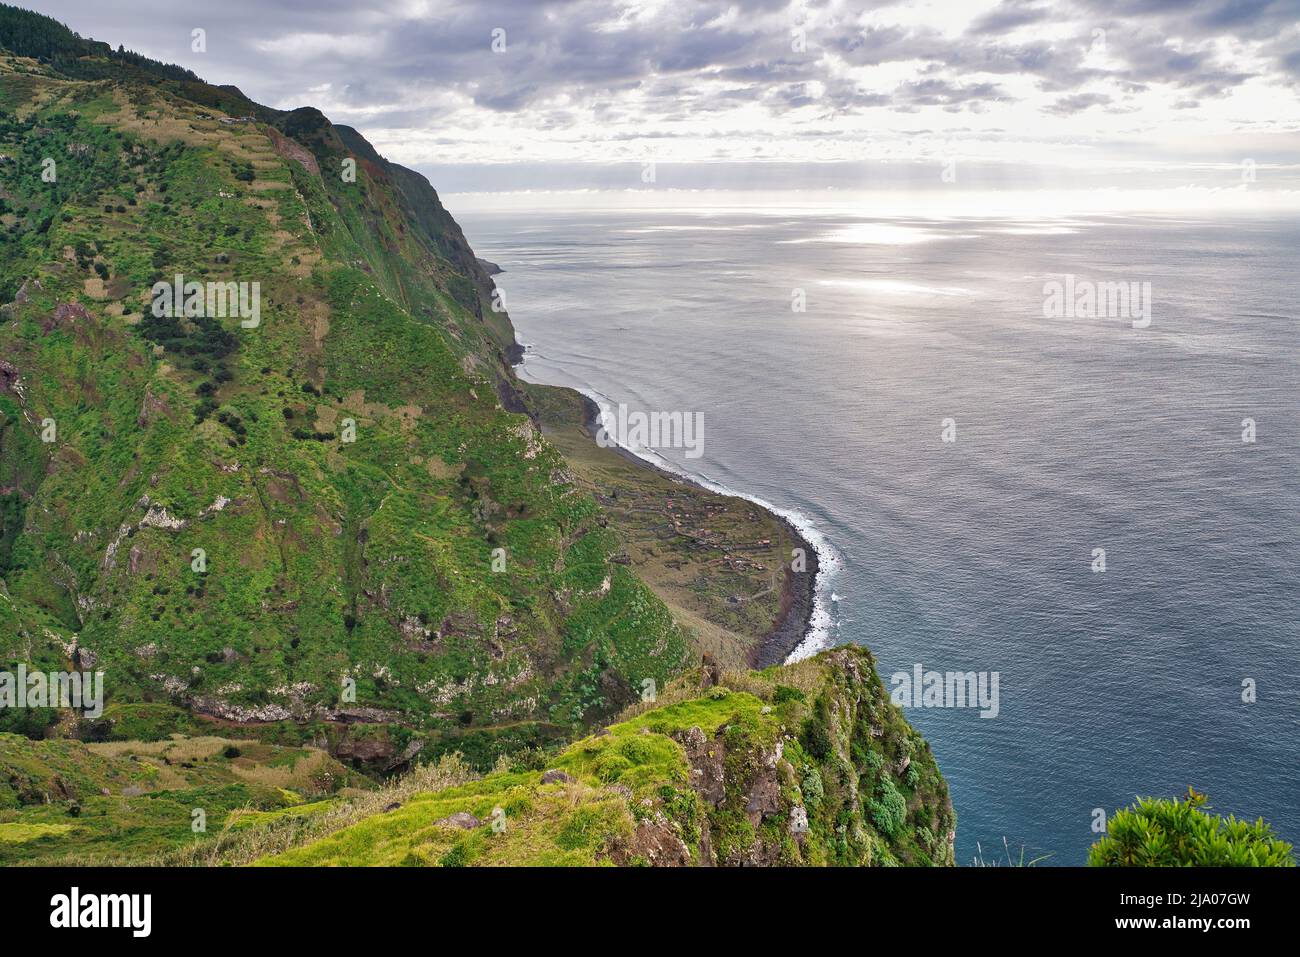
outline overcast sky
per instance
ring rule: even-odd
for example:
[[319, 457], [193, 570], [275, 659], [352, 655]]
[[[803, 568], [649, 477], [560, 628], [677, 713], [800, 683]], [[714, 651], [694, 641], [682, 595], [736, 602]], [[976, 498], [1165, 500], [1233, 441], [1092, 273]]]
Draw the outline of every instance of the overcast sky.
[[[191, 68], [210, 82], [235, 84], [255, 100], [278, 108], [317, 105], [334, 121], [357, 126], [387, 157], [423, 170], [442, 190], [636, 186], [643, 163], [655, 162], [659, 184], [694, 186], [940, 188], [946, 163], [966, 186], [1234, 186], [1255, 177], [1253, 188], [1300, 188], [1300, 0], [853, 0], [511, 0], [502, 3], [453, 0], [26, 0], [80, 33]], [[206, 31], [206, 52], [191, 50], [195, 28]]]

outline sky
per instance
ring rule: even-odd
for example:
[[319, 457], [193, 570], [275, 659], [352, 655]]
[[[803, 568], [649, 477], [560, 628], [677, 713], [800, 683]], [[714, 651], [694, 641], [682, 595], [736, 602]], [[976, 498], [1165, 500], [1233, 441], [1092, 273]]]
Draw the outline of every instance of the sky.
[[26, 5], [62, 20], [79, 33], [190, 68], [210, 82], [236, 85], [255, 101], [283, 109], [314, 105], [336, 122], [356, 126], [386, 157], [422, 171], [443, 192], [589, 189], [936, 190], [1205, 190], [1241, 194], [1300, 189], [1300, 0], [655, 0], [282, 0], [26, 0]]

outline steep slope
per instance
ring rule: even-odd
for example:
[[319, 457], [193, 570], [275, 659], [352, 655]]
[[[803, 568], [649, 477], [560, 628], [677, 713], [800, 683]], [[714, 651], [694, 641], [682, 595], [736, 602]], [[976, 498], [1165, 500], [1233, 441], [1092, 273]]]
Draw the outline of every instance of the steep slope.
[[[309, 108], [277, 112], [181, 69], [78, 37], [53, 20], [0, 4], [0, 669], [104, 672], [103, 715], [48, 705], [0, 710], [0, 839], [5, 861], [152, 860], [170, 848], [184, 861], [245, 863], [279, 850], [286, 861], [439, 863], [800, 864], [951, 863], [952, 808], [928, 747], [885, 699], [868, 653], [850, 649], [756, 675], [707, 666], [670, 685], [705, 650], [731, 669], [778, 660], [801, 629], [817, 566], [790, 567], [803, 542], [792, 528], [752, 504], [682, 484], [591, 443], [590, 408], [574, 392], [522, 385], [512, 371], [520, 351], [487, 271], [425, 178], [385, 160], [356, 132]], [[412, 772], [369, 796], [335, 792], [349, 777], [317, 749], [372, 773]], [[221, 834], [190, 836], [185, 816], [196, 805], [212, 812]], [[500, 808], [510, 823], [504, 833], [465, 825]], [[323, 784], [284, 774], [300, 764], [327, 771]], [[622, 710], [619, 724], [560, 750]]]
[[[562, 460], [520, 409], [509, 367], [513, 341], [507, 319], [485, 305], [490, 282], [426, 181], [377, 158], [355, 132], [333, 127], [315, 110], [222, 115], [215, 106], [241, 97], [194, 81], [162, 77], [124, 61], [38, 61], [6, 55], [0, 63], [0, 187], [4, 218], [0, 329], [0, 435], [4, 456], [0, 662], [103, 669], [110, 702], [165, 701], [231, 722], [287, 724], [276, 733], [301, 735], [300, 722], [324, 722], [340, 753], [390, 764], [411, 757], [425, 735], [463, 745], [466, 732], [505, 732], [511, 745], [565, 731], [635, 699], [644, 681], [666, 682], [686, 660], [686, 638], [661, 603], [626, 566], [609, 561], [618, 548], [591, 498], [575, 490]], [[206, 282], [256, 284], [261, 316], [252, 328], [235, 316], [153, 314], [151, 288], [176, 276]]]
[[358, 801], [339, 801], [309, 819], [273, 817], [161, 859], [170, 863], [291, 865], [558, 866], [951, 865], [954, 818], [947, 791], [929, 748], [889, 700], [868, 651], [842, 647], [803, 662], [758, 672], [723, 672], [707, 664], [675, 681], [655, 703], [636, 706], [613, 724], [553, 755], [524, 755], [477, 779], [452, 760], [427, 766]]

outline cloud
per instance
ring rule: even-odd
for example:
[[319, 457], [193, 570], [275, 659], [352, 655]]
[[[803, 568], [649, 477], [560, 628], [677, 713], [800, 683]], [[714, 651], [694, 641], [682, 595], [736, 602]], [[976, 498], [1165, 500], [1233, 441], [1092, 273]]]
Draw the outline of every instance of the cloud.
[[969, 27], [969, 32], [975, 34], [991, 34], [1007, 32], [1014, 29], [1048, 20], [1052, 14], [1050, 9], [1034, 0], [1004, 0], [999, 6], [980, 17]]
[[1109, 95], [1097, 93], [1081, 93], [1059, 98], [1047, 108], [1048, 112], [1058, 115], [1072, 115], [1095, 106], [1110, 105], [1113, 101]]
[[[154, 0], [108, 5], [99, 0], [28, 0], [81, 33], [187, 66], [212, 82], [235, 84], [257, 100], [283, 108], [315, 104], [337, 121], [354, 125], [397, 159], [411, 163], [514, 162], [523, 153], [541, 163], [629, 161], [654, 151], [666, 160], [821, 159], [836, 148], [805, 134], [831, 121], [854, 150], [891, 158], [914, 147], [909, 127], [924, 125], [933, 139], [963, 139], [974, 148], [1020, 161], [1025, 152], [1066, 154], [1106, 116], [1129, 123], [1131, 151], [1173, 124], [1226, 137], [1260, 129], [1295, 128], [1300, 77], [1300, 33], [1294, 0], [935, 0], [925, 3], [860, 0], [350, 0]], [[190, 50], [190, 30], [207, 30], [207, 53]]]

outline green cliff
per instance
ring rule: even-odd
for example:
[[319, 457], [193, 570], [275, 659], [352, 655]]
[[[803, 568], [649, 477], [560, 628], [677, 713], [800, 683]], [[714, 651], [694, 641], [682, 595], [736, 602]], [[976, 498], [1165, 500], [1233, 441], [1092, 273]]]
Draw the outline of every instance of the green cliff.
[[[493, 308], [493, 281], [424, 177], [382, 159], [357, 132], [305, 107], [284, 113], [189, 72], [79, 37], [50, 19], [0, 4], [0, 667], [104, 673], [101, 715], [53, 707], [0, 709], [0, 846], [12, 860], [143, 859], [194, 840], [189, 813], [211, 811], [213, 854], [238, 830], [282, 836], [283, 822], [350, 821], [349, 828], [284, 852], [327, 860], [338, 843], [384, 825], [356, 789], [413, 768], [412, 774], [469, 789], [459, 796], [433, 794], [402, 805], [418, 832], [399, 837], [385, 859], [424, 863], [485, 859], [619, 863], [949, 863], [952, 813], [928, 748], [882, 700], [868, 657], [843, 651], [785, 671], [745, 674], [781, 658], [807, 615], [816, 559], [791, 559], [805, 545], [786, 523], [742, 500], [705, 492], [591, 443], [588, 410], [573, 392], [522, 385], [511, 364], [519, 358], [509, 317]], [[291, 762], [339, 761], [365, 774], [339, 787], [254, 789], [244, 777]], [[432, 825], [425, 812], [478, 813], [508, 791], [503, 842], [420, 835]], [[168, 807], [122, 858], [92, 823]], [[231, 741], [237, 758], [213, 758], [206, 750], [182, 774], [148, 748]], [[176, 312], [154, 308], [162, 284], [202, 283], [208, 298]], [[568, 777], [559, 790], [583, 809], [576, 818], [550, 821], [556, 789], [537, 775], [553, 766]], [[647, 687], [662, 689], [658, 707], [611, 726], [608, 735], [581, 737], [640, 703]], [[698, 674], [679, 677], [705, 653], [729, 670], [701, 696]], [[194, 777], [208, 759], [241, 763]], [[192, 788], [227, 789], [201, 805]], [[712, 792], [697, 787], [701, 775], [717, 780]]]
[[[404, 747], [411, 731], [443, 736], [507, 725], [519, 740], [590, 720], [629, 701], [646, 678], [663, 683], [686, 662], [687, 639], [662, 604], [615, 555], [618, 543], [522, 407], [507, 358], [514, 341], [507, 320], [487, 305], [490, 282], [425, 180], [379, 159], [360, 137], [307, 108], [250, 121], [216, 113], [217, 89], [165, 80], [116, 60], [66, 76], [53, 65], [9, 55], [0, 64], [0, 181], [4, 205], [0, 395], [5, 484], [1, 616], [24, 654], [49, 665], [68, 660], [106, 672], [110, 703], [154, 700], [236, 723], [326, 721], [342, 728], [385, 725]], [[151, 307], [150, 287], [180, 274], [186, 281], [258, 283], [260, 320], [254, 329], [231, 317], [157, 317]]]

